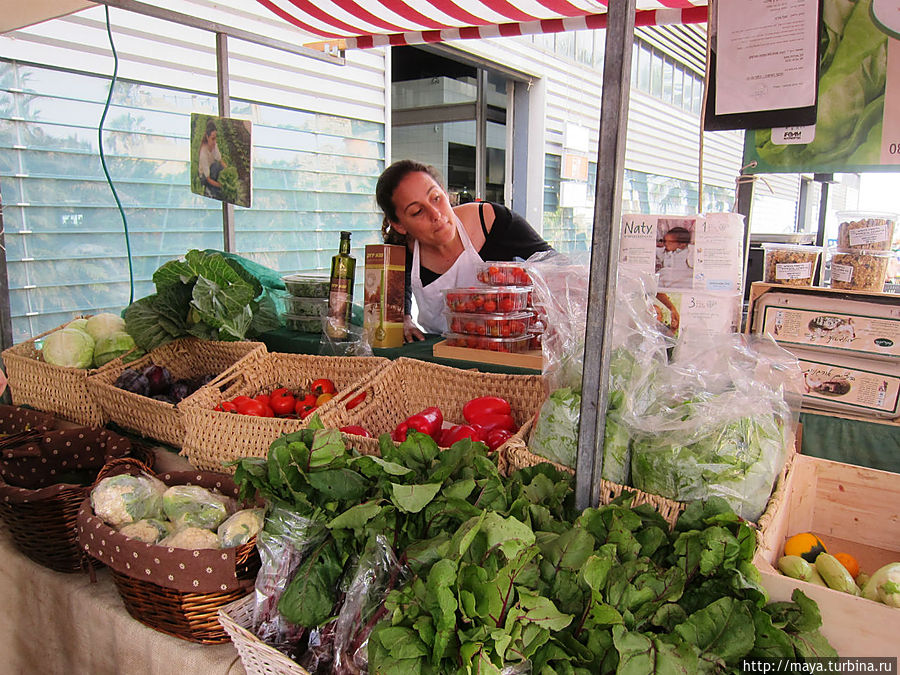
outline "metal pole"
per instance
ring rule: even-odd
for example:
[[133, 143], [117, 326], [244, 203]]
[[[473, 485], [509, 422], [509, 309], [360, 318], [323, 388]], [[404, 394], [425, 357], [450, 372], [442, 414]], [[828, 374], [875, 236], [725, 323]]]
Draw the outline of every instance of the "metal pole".
[[598, 504], [603, 463], [602, 456], [608, 400], [608, 378], [616, 279], [616, 264], [618, 255], [625, 142], [630, 88], [630, 78], [636, 4], [635, 0], [623, 0], [609, 3], [602, 91], [598, 151], [596, 193], [592, 239], [589, 290], [585, 338], [582, 397], [576, 471], [576, 507], [581, 509]]
[[[218, 107], [219, 117], [230, 117], [230, 100], [227, 35], [216, 32], [217, 83], [218, 93]], [[223, 202], [223, 232], [224, 252], [236, 252], [234, 220], [234, 208], [231, 203]]]

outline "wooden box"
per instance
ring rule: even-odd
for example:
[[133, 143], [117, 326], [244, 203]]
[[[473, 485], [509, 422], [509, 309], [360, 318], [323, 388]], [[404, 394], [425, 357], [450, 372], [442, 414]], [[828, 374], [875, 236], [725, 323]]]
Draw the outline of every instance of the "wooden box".
[[437, 357], [473, 362], [489, 363], [490, 364], [525, 368], [540, 371], [543, 367], [543, 355], [541, 350], [531, 350], [519, 353], [507, 353], [466, 347], [448, 346], [446, 339], [433, 344], [433, 355]]
[[819, 536], [830, 553], [847, 552], [857, 559], [863, 572], [870, 574], [886, 563], [900, 561], [900, 475], [796, 454], [782, 492], [773, 497], [777, 502], [771, 519], [761, 527], [759, 547], [754, 561], [762, 573], [763, 583], [773, 601], [789, 600], [794, 588], [799, 588], [818, 603], [823, 618], [822, 633], [843, 657], [875, 656], [880, 657], [900, 657], [900, 609], [781, 575], [776, 566], [787, 538], [800, 532], [811, 532]]

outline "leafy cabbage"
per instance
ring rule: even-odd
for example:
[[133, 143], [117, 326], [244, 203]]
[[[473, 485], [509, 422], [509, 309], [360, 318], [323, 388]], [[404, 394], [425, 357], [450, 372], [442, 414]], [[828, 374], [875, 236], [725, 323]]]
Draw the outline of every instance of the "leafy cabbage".
[[154, 272], [153, 279], [157, 292], [134, 302], [123, 312], [127, 331], [144, 351], [149, 351], [180, 337], [191, 336], [209, 340], [237, 341], [280, 327], [277, 307], [269, 287], [263, 285], [255, 273], [256, 266], [249, 265], [237, 256], [227, 257], [220, 252], [192, 250], [181, 260], [167, 262]]
[[121, 317], [115, 314], [106, 312], [107, 313], [99, 313], [87, 318], [83, 329], [97, 342], [114, 334], [125, 330], [125, 322]]
[[80, 329], [67, 327], [54, 332], [43, 339], [42, 352], [44, 360], [48, 363], [59, 366], [78, 368], [87, 368], [91, 366], [94, 352], [94, 340], [89, 334]]
[[126, 332], [123, 330], [114, 332], [107, 336], [97, 340], [93, 352], [93, 363], [94, 367], [99, 367], [118, 357], [123, 355], [135, 347], [135, 340]]

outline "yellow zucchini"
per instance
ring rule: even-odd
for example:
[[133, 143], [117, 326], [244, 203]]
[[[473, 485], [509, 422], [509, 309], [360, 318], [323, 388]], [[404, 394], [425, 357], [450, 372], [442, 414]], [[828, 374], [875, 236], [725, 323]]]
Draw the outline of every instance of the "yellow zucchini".
[[860, 595], [861, 591], [854, 581], [848, 570], [833, 556], [827, 553], [820, 553], [817, 557], [815, 563], [816, 569], [829, 588], [855, 595]]

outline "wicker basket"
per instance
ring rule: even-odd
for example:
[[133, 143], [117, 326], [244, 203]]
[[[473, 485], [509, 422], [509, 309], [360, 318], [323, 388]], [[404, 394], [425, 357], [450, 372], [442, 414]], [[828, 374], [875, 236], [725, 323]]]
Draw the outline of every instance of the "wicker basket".
[[[513, 418], [519, 422], [530, 419], [539, 408], [545, 396], [541, 375], [516, 375], [478, 372], [406, 358], [399, 358], [387, 368], [360, 387], [358, 391], [322, 412], [322, 420], [326, 427], [337, 428], [348, 425], [360, 425], [369, 431], [374, 437], [350, 436], [354, 446], [363, 454], [377, 454], [379, 446], [378, 436], [393, 431], [398, 423], [429, 406], [439, 406], [446, 422], [463, 423], [462, 408], [467, 401], [480, 396], [493, 395], [505, 398], [511, 405]], [[346, 405], [357, 400], [364, 393], [364, 399], [349, 410]]]
[[283, 653], [260, 640], [250, 629], [253, 622], [255, 595], [251, 594], [246, 597], [220, 608], [218, 612], [218, 620], [231, 639], [238, 652], [247, 675], [309, 675], [307, 671]]
[[169, 369], [173, 380], [194, 378], [206, 375], [218, 376], [233, 366], [243, 367], [266, 354], [264, 343], [244, 341], [239, 342], [207, 341], [191, 338], [183, 338], [163, 345], [132, 363], [119, 363], [88, 378], [88, 388], [101, 408], [105, 419], [112, 421], [124, 428], [175, 447], [181, 447], [184, 441], [185, 427], [181, 410], [183, 405], [189, 398], [176, 405], [124, 390], [114, 386], [115, 381], [126, 368], [142, 369], [152, 363]]
[[34, 338], [8, 348], [1, 353], [6, 368], [13, 404], [25, 405], [54, 414], [77, 423], [92, 426], [101, 426], [104, 421], [102, 409], [87, 387], [88, 376], [112, 368], [121, 363], [121, 359], [115, 359], [98, 369], [81, 369], [58, 366], [42, 361], [40, 350], [36, 348], [37, 341], [67, 325], [61, 325]]
[[[259, 566], [255, 537], [245, 544], [229, 549], [186, 550], [147, 544], [125, 537], [93, 514], [89, 499], [82, 500], [78, 515], [78, 541], [84, 551], [110, 567], [115, 585], [129, 614], [138, 621], [159, 631], [188, 641], [205, 644], [221, 644], [229, 640], [217, 618], [218, 608], [245, 596], [252, 589]], [[238, 489], [228, 475], [193, 471], [164, 473], [155, 476], [168, 485], [199, 485], [233, 497], [237, 497]], [[97, 479], [124, 472], [138, 474], [148, 469], [139, 462], [124, 459], [108, 463]]]
[[87, 568], [90, 561], [77, 543], [77, 511], [90, 491], [90, 486], [60, 483], [53, 477], [60, 471], [92, 469], [97, 475], [108, 459], [130, 453], [135, 454], [142, 462], [152, 465], [154, 456], [138, 452], [128, 439], [103, 429], [77, 428], [43, 432], [37, 439], [17, 447], [4, 447], [0, 483], [0, 512], [10, 531], [15, 545], [22, 553], [39, 564], [60, 572], [76, 572]]
[[331, 379], [338, 389], [339, 395], [316, 410], [322, 417], [349, 393], [357, 391], [367, 380], [388, 367], [389, 361], [385, 358], [324, 356], [277, 353], [270, 353], [244, 368], [239, 364], [186, 400], [183, 406], [186, 434], [182, 452], [195, 467], [204, 470], [222, 471], [226, 463], [244, 457], [265, 457], [272, 442], [282, 435], [305, 428], [308, 421], [288, 418], [267, 418], [220, 412], [212, 409], [219, 403], [239, 395], [253, 396], [281, 386], [296, 390], [306, 389], [316, 379], [324, 377]]

